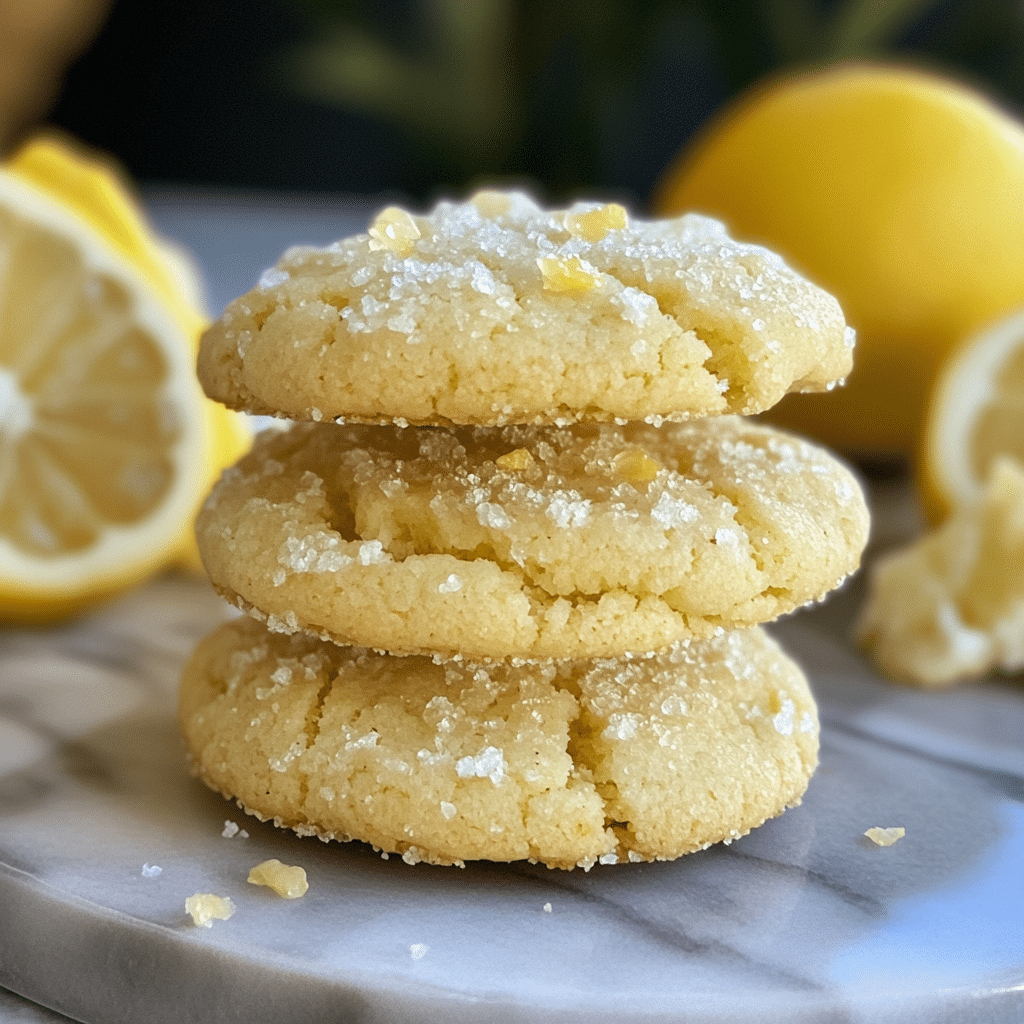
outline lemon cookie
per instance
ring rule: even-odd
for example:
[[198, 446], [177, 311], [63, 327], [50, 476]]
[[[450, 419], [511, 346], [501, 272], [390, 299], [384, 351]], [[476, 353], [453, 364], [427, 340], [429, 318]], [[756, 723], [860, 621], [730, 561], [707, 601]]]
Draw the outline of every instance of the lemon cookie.
[[305, 631], [328, 639], [401, 653], [429, 653], [478, 659], [591, 657], [659, 649], [682, 637], [766, 621], [825, 594], [857, 567], [869, 520], [861, 491], [852, 475], [829, 454], [793, 436], [737, 417], [715, 417], [682, 424], [577, 425], [570, 427], [458, 428], [304, 424], [262, 434], [250, 455], [223, 476], [197, 520], [198, 545], [211, 579], [222, 595], [281, 632]]
[[297, 419], [498, 425], [510, 423], [561, 424], [581, 419], [636, 420], [761, 411], [790, 391], [820, 391], [831, 387], [851, 370], [853, 337], [835, 300], [762, 247], [734, 242], [718, 222], [696, 215], [656, 222], [635, 221], [619, 206], [582, 203], [563, 211], [543, 211], [523, 194], [488, 192], [461, 204], [442, 202], [426, 217], [389, 207], [367, 231], [323, 249], [294, 247], [245, 295], [232, 302], [202, 340], [199, 376], [209, 396], [233, 408]]
[[799, 668], [758, 628], [684, 642], [657, 656], [577, 662], [479, 665], [395, 657], [299, 637], [277, 636], [244, 617], [221, 628], [200, 645], [184, 674], [180, 716], [193, 764], [204, 781], [256, 815], [297, 831], [340, 840], [359, 839], [410, 861], [451, 864], [473, 859], [508, 861], [528, 858], [561, 868], [619, 861], [667, 859], [738, 836], [799, 801], [816, 764], [818, 733], [815, 705]]

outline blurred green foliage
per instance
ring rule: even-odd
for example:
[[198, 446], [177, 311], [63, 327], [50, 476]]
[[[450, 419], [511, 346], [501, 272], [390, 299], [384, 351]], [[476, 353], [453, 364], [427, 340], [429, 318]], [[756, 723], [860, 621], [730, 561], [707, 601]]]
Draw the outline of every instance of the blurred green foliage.
[[[694, 107], [698, 122], [718, 102], [771, 71], [861, 57], [875, 58], [896, 54], [940, 65], [970, 79], [988, 76], [1004, 94], [1024, 98], [1024, 5], [988, 0], [968, 0], [958, 5], [926, 0], [526, 0], [295, 0], [307, 17], [307, 39], [287, 50], [282, 64], [286, 86], [305, 99], [374, 116], [402, 131], [430, 167], [430, 180], [458, 188], [495, 177], [528, 176], [557, 196], [608, 182], [601, 160], [635, 145], [638, 130], [658, 131], [648, 115], [652, 79], [657, 79], [663, 93], [677, 82], [679, 107]], [[686, 139], [670, 137], [661, 144], [666, 156]]]

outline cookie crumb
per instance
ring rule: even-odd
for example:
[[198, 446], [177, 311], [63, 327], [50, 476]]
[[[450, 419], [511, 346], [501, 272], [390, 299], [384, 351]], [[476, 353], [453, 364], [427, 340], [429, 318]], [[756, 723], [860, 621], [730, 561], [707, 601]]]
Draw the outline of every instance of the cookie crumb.
[[156, 865], [152, 865], [147, 862], [142, 866], [141, 875], [147, 878], [151, 878], [159, 876], [163, 871], [162, 867]]
[[252, 884], [269, 887], [280, 896], [287, 899], [299, 898], [308, 891], [308, 883], [305, 871], [301, 866], [287, 866], [275, 857], [262, 862], [251, 869], [247, 881]]
[[409, 951], [413, 960], [419, 960], [423, 958], [429, 950], [429, 945], [422, 943], [414, 943], [409, 946]]
[[549, 914], [553, 912], [552, 903], [548, 902], [543, 905], [542, 909], [544, 913], [549, 913]]
[[1024, 669], [1024, 645], [1020, 643], [1024, 584], [1021, 559], [1024, 530], [1019, 513], [1024, 496], [1024, 466], [1014, 459], [996, 460], [979, 500], [955, 511], [941, 526], [877, 561], [872, 568], [868, 596], [856, 631], [885, 674], [896, 680], [928, 688], [943, 687], [996, 669], [1008, 674]]
[[197, 893], [187, 898], [185, 902], [185, 910], [191, 917], [196, 926], [210, 928], [214, 920], [227, 920], [235, 913], [236, 908], [230, 898], [207, 893]]
[[889, 828], [873, 827], [864, 832], [865, 836], [878, 846], [891, 846], [905, 836], [905, 829], [901, 827], [893, 827]]

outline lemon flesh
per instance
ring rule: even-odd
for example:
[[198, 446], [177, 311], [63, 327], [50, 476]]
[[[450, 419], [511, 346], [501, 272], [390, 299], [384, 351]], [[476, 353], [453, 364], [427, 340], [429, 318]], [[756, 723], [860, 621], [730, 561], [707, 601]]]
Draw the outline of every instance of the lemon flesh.
[[1021, 325], [1017, 346], [996, 374], [992, 391], [983, 409], [979, 411], [969, 438], [972, 479], [979, 484], [986, 479], [995, 459], [1001, 455], [1012, 455], [1024, 466], [1024, 325]]
[[930, 519], [936, 523], [953, 509], [978, 501], [997, 458], [1007, 455], [1024, 466], [1024, 309], [988, 328], [958, 350], [943, 367], [930, 400], [919, 469], [922, 496]]

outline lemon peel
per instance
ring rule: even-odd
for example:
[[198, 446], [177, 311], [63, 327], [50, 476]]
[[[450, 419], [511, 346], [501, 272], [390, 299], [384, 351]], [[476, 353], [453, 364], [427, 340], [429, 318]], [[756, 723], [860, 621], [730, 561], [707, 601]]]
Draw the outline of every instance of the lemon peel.
[[664, 173], [653, 203], [663, 215], [689, 209], [723, 219], [733, 236], [768, 245], [836, 297], [858, 336], [856, 364], [845, 388], [827, 396], [790, 396], [773, 411], [771, 418], [850, 452], [908, 456], [919, 442], [928, 394], [945, 355], [978, 330], [1024, 301], [1024, 262], [1020, 258], [1020, 240], [1024, 235], [1024, 128], [983, 96], [958, 82], [909, 67], [849, 63], [813, 73], [788, 74], [750, 91], [719, 116]]

